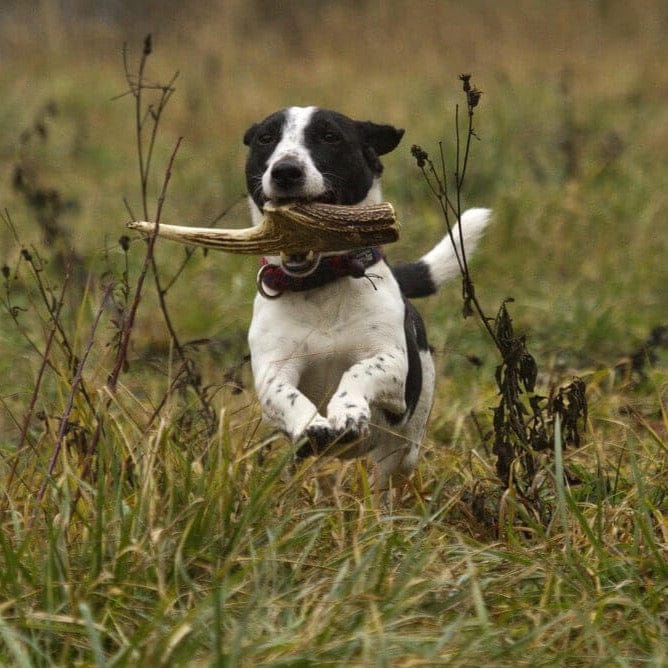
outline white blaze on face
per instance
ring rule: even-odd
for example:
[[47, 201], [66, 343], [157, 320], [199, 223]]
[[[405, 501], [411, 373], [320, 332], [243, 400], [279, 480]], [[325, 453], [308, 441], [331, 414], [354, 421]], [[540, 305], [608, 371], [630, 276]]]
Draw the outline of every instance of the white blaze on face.
[[262, 184], [263, 194], [270, 200], [280, 197], [280, 193], [276, 192], [271, 176], [272, 167], [278, 162], [285, 159], [290, 159], [300, 164], [303, 168], [305, 180], [300, 196], [309, 199], [314, 199], [324, 194], [327, 188], [324, 176], [316, 167], [306, 146], [305, 137], [305, 131], [317, 107], [290, 107], [285, 111], [286, 119], [282, 131], [282, 136], [268, 162], [262, 178]]

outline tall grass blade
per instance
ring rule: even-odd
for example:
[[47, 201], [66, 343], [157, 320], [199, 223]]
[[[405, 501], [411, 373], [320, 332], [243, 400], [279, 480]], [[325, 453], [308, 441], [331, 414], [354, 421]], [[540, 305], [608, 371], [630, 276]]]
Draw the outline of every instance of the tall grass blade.
[[[23, 638], [14, 629], [9, 626], [0, 614], [0, 635], [9, 652], [12, 661], [12, 665], [22, 668], [32, 668], [34, 664], [32, 662], [29, 654], [25, 646]], [[2, 652], [0, 650], [0, 660], [2, 656]]]

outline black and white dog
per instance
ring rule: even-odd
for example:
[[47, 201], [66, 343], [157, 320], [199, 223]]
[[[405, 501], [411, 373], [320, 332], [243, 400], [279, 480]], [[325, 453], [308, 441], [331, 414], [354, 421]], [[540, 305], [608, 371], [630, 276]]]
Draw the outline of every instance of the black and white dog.
[[[435, 375], [423, 321], [407, 298], [433, 294], [441, 283], [459, 272], [451, 240], [446, 237], [420, 260], [390, 269], [378, 247], [312, 257], [294, 255], [263, 258], [249, 336], [253, 377], [265, 419], [299, 445], [299, 455], [327, 453], [346, 458], [370, 454], [376, 464], [375, 483], [381, 490], [412, 474], [432, 405]], [[273, 114], [247, 131], [243, 141], [249, 148], [246, 171], [252, 222], [260, 223], [264, 204], [300, 200], [352, 205], [382, 202], [380, 179], [383, 168], [378, 157], [395, 149], [405, 131], [390, 126], [352, 120], [342, 114], [314, 107], [291, 107]], [[462, 217], [467, 253], [471, 252], [490, 218], [488, 209], [470, 209]]]

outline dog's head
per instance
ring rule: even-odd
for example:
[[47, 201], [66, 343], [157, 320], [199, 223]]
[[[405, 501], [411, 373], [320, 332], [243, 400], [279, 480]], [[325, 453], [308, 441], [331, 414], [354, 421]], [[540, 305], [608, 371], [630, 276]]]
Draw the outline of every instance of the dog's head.
[[291, 107], [275, 113], [248, 129], [244, 136], [244, 143], [250, 148], [246, 165], [246, 178], [253, 216], [258, 218], [266, 201], [276, 202], [301, 200], [350, 205], [381, 202], [379, 179], [383, 169], [379, 157], [393, 150], [401, 140], [404, 131], [391, 126], [353, 120], [337, 112], [313, 107]]

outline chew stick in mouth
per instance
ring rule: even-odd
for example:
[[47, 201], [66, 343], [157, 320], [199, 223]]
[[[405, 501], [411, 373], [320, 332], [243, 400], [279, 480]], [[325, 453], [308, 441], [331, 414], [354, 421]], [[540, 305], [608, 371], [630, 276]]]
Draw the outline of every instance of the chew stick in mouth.
[[[313, 252], [345, 251], [368, 246], [391, 243], [398, 239], [399, 228], [392, 205], [388, 203], [354, 206], [335, 205], [322, 203], [304, 203], [299, 202], [282, 205], [265, 204], [263, 222], [255, 227], [239, 229], [204, 228], [159, 224], [158, 235], [186, 244], [201, 246], [233, 253], [264, 255], [283, 253], [290, 254]], [[147, 233], [154, 232], [155, 223], [139, 221], [128, 223], [128, 227]]]

